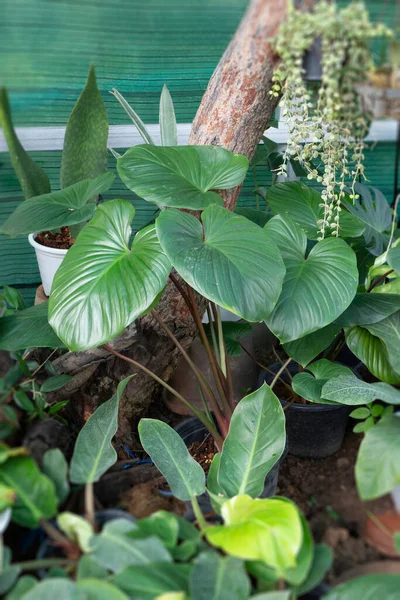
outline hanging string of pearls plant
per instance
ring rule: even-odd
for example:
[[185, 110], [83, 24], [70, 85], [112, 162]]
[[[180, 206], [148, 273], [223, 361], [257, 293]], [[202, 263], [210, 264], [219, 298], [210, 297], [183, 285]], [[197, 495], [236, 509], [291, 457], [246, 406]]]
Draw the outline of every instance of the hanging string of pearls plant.
[[[336, 4], [321, 0], [312, 11], [304, 12], [295, 8], [289, 0], [288, 14], [274, 41], [275, 50], [282, 60], [273, 77], [273, 84], [270, 94], [276, 97], [282, 94], [280, 102], [281, 112], [288, 128], [289, 136], [282, 164], [277, 174], [286, 177], [289, 159], [298, 160], [307, 169], [309, 180], [315, 180], [322, 185], [323, 216], [320, 220], [319, 240], [328, 235], [339, 236], [341, 205], [345, 197], [347, 185], [353, 202], [358, 197], [354, 190], [355, 182], [364, 177], [364, 139], [368, 132], [370, 120], [361, 110], [355, 86], [366, 79], [366, 74], [373, 65], [372, 55], [368, 46], [371, 38], [392, 36], [392, 31], [382, 24], [371, 23], [364, 3], [352, 3], [344, 8], [338, 8]], [[321, 46], [321, 81], [318, 91], [313, 95], [304, 78], [304, 55], [318, 42]]]

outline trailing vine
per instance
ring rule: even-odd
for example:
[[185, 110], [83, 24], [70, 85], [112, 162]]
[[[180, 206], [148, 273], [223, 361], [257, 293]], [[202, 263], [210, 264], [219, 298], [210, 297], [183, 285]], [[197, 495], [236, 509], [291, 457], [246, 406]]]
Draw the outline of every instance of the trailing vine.
[[[369, 119], [360, 109], [356, 85], [365, 79], [366, 72], [374, 65], [368, 44], [371, 39], [377, 37], [391, 37], [392, 33], [385, 25], [370, 23], [368, 12], [363, 3], [353, 3], [341, 9], [325, 0], [321, 0], [310, 13], [296, 10], [290, 1], [287, 18], [274, 41], [274, 47], [282, 60], [273, 77], [273, 84], [270, 94], [277, 97], [281, 94], [280, 107], [288, 129], [289, 135], [283, 162], [278, 172], [279, 176], [287, 176], [288, 160], [299, 160], [308, 172], [308, 179], [322, 183], [322, 199], [323, 215], [319, 222], [319, 240], [328, 235], [339, 236], [341, 206], [346, 193], [346, 188], [350, 188], [350, 199], [357, 199], [354, 187], [359, 178], [364, 178], [364, 140], [369, 130]], [[304, 54], [311, 49], [317, 39], [321, 44], [321, 83], [317, 93], [312, 94], [304, 78], [305, 70], [303, 66]]]

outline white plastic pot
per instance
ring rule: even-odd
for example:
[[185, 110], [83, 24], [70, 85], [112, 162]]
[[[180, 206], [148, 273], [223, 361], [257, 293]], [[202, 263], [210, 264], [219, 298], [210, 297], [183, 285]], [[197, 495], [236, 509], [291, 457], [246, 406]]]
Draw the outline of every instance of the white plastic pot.
[[36, 234], [30, 234], [28, 237], [29, 242], [35, 250], [40, 273], [43, 286], [46, 296], [49, 296], [55, 274], [66, 254], [68, 250], [66, 249], [60, 249], [48, 247], [40, 244], [35, 241]]

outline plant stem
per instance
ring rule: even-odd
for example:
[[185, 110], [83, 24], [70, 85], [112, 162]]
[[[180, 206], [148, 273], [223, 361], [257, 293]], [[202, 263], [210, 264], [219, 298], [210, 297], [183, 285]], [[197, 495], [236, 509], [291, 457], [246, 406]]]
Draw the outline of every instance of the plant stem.
[[40, 524], [42, 528], [49, 537], [59, 545], [64, 547], [71, 546], [72, 542], [65, 536], [55, 527], [48, 521], [44, 519], [40, 519]]
[[226, 377], [226, 358], [225, 345], [223, 336], [222, 323], [219, 307], [216, 307], [216, 311], [215, 311], [217, 326], [218, 338], [219, 350], [220, 362], [220, 366], [224, 376]]
[[[267, 367], [261, 363], [243, 346], [240, 341], [238, 343], [244, 352], [262, 369], [264, 370], [274, 377], [275, 377], [276, 373], [275, 373]], [[291, 392], [292, 392], [292, 387], [281, 377], [280, 376], [280, 380], [283, 385]]]
[[176, 397], [197, 417], [213, 436], [216, 443], [220, 446], [222, 446], [223, 441], [215, 426], [206, 417], [203, 412], [194, 407], [180, 394], [173, 388], [154, 373], [133, 359], [127, 357], [111, 348], [108, 344], [104, 344], [103, 348], [115, 356], [131, 364], [144, 372]]
[[213, 351], [216, 356], [218, 353], [218, 348], [216, 335], [215, 330], [213, 317], [212, 312], [209, 304], [208, 303], [207, 308], [207, 313], [209, 321], [210, 328], [213, 345]]
[[394, 272], [394, 269], [391, 269], [389, 270], [378, 278], [375, 282], [371, 284], [369, 288], [367, 289], [367, 293], [369, 293], [383, 280], [389, 275]]
[[85, 483], [85, 515], [86, 519], [93, 528], [95, 527], [95, 513], [94, 498], [94, 494], [93, 483]]
[[[275, 356], [282, 365], [283, 363], [283, 361], [277, 352], [274, 346], [273, 345], [272, 350]], [[291, 374], [289, 370], [287, 369], [286, 368], [286, 372], [288, 376], [290, 381], [293, 379]]]
[[62, 567], [67, 566], [71, 566], [76, 564], [75, 560], [64, 558], [49, 558], [47, 559], [43, 559], [12, 563], [12, 567], [13, 566], [19, 567], [22, 571], [32, 571], [44, 568], [56, 567], [57, 566]]
[[199, 505], [196, 496], [192, 496], [191, 501], [192, 506], [194, 514], [201, 530], [203, 531], [207, 527], [207, 523], [202, 513]]
[[194, 319], [194, 313], [192, 304], [189, 297], [181, 284], [172, 272], [168, 275], [170, 279], [178, 290], [182, 296], [191, 313], [191, 314]]
[[292, 359], [290, 356], [283, 364], [279, 370], [276, 374], [270, 386], [271, 391], [280, 377], [281, 374], [286, 368], [292, 360]]
[[[255, 189], [258, 189], [258, 182], [257, 177], [256, 168], [254, 165], [252, 168], [254, 183]], [[256, 209], [259, 210], [259, 200], [257, 192], [256, 195]]]

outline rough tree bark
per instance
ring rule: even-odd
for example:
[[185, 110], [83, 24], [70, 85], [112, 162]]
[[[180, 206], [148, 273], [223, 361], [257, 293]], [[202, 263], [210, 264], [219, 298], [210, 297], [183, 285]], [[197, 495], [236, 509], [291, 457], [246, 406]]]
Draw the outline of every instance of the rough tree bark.
[[[252, 0], [235, 35], [220, 61], [210, 81], [195, 118], [188, 144], [209, 144], [218, 145], [251, 158], [276, 106], [276, 100], [268, 94], [272, 84], [271, 77], [279, 59], [272, 50], [269, 40], [275, 35], [286, 13], [287, 0]], [[176, 365], [178, 354], [175, 348], [150, 316], [146, 316], [128, 329], [123, 338], [114, 342], [116, 348], [150, 368], [165, 380], [169, 379]], [[88, 353], [70, 354], [57, 359], [55, 366], [61, 372], [76, 373], [76, 386], [82, 385], [82, 368], [90, 376], [97, 364], [101, 375], [117, 381], [132, 372], [132, 368], [124, 361], [114, 359], [101, 349]], [[149, 405], [158, 390], [155, 382], [139, 371], [129, 385], [120, 410], [119, 438], [129, 443], [132, 423]], [[184, 346], [189, 347], [195, 333], [195, 328], [187, 309], [174, 285], [170, 282], [158, 308], [158, 312]], [[233, 211], [240, 191], [239, 187], [233, 190], [221, 192], [226, 206]], [[205, 310], [205, 304], [200, 301], [200, 308]]]

